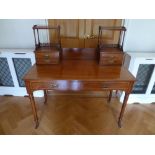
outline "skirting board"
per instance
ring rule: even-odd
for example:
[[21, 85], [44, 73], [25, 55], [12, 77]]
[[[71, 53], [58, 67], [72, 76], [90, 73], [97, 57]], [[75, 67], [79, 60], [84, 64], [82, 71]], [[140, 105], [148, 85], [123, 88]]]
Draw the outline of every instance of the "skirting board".
[[[0, 90], [0, 95], [3, 95], [1, 96], [6, 95], [20, 96], [24, 96], [28, 95], [25, 87], [21, 88], [10, 87], [10, 90], [8, 86], [7, 88], [5, 87], [1, 87]], [[43, 91], [39, 90], [41, 91], [35, 91], [34, 94], [35, 97], [43, 97]]]
[[[130, 94], [128, 100], [127, 104], [128, 103], [129, 104], [135, 103], [139, 103], [146, 104], [155, 103], [155, 95], [154, 94], [150, 95], [138, 94]], [[118, 92], [118, 95], [121, 103], [123, 103], [123, 101], [125, 93], [124, 92], [122, 93], [123, 92]]]

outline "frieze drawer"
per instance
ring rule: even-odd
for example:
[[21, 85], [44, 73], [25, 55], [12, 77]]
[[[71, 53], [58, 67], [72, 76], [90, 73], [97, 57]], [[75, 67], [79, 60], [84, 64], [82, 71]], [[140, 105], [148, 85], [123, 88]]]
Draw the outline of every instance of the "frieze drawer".
[[53, 90], [58, 90], [62, 91], [69, 90], [75, 91], [79, 90], [92, 90], [90, 91], [100, 90], [117, 89], [124, 90], [128, 88], [129, 84], [128, 82], [111, 82], [102, 82], [86, 81], [82, 81], [74, 80], [70, 81], [66, 80], [52, 80], [54, 81], [44, 82], [32, 82], [31, 84], [31, 88], [34, 90], [42, 90], [46, 89]]

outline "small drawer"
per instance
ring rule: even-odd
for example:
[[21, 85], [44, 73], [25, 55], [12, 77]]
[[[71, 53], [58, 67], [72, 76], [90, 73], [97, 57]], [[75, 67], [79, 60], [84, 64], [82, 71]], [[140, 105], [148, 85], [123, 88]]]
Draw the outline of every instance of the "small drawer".
[[57, 52], [36, 52], [35, 57], [36, 55], [36, 63], [39, 64], [58, 64], [59, 62], [59, 51], [55, 51]]
[[124, 54], [114, 54], [102, 53], [101, 51], [100, 56], [99, 64], [100, 63], [102, 65], [122, 65], [124, 57]]

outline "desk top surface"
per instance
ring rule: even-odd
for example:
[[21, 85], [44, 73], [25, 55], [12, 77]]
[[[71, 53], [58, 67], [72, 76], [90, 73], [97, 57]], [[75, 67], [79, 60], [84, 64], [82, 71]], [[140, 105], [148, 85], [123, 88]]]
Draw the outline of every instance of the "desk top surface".
[[101, 66], [94, 60], [65, 60], [60, 63], [61, 64], [53, 65], [33, 65], [32, 67], [24, 77], [24, 80], [70, 80], [78, 80], [103, 81], [135, 81], [135, 78], [126, 68], [118, 66]]

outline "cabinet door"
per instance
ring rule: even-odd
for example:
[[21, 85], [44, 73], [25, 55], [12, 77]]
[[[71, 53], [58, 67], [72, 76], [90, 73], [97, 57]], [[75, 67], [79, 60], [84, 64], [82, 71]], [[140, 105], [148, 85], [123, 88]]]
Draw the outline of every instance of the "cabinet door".
[[[120, 26], [121, 26], [122, 22], [122, 20], [120, 19], [89, 19], [91, 20], [86, 20], [85, 25], [86, 26], [85, 30], [86, 28], [85, 37], [86, 35], [85, 40], [85, 47], [90, 48], [96, 48], [97, 46], [98, 40], [99, 26], [111, 27]], [[115, 31], [103, 31], [103, 34], [102, 35], [104, 43], [111, 44], [118, 44], [119, 37], [119, 33], [121, 32]]]
[[[77, 19], [49, 19], [48, 21], [48, 25], [53, 26], [55, 26], [60, 25], [61, 29], [60, 28], [61, 39], [61, 43], [63, 48], [77, 48], [75, 47], [79, 48], [83, 48], [84, 46], [84, 20], [80, 19], [81, 20]], [[56, 35], [51, 32], [50, 33], [50, 41], [52, 41], [52, 39], [56, 38]]]
[[[97, 46], [98, 38], [99, 26], [111, 26], [109, 27], [117, 26], [121, 26], [122, 20], [120, 19], [49, 19], [48, 21], [48, 25], [51, 26], [55, 26], [60, 25], [61, 27], [61, 31], [60, 29], [62, 47], [65, 48], [65, 47], [70, 48], [96, 48]], [[106, 43], [117, 43], [119, 38], [119, 32], [105, 31], [107, 32], [104, 32], [103, 36]], [[56, 35], [51, 32], [49, 33], [50, 37], [50, 41], [53, 41], [55, 37], [56, 40]]]

